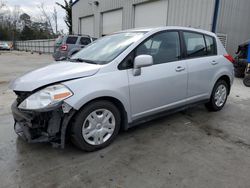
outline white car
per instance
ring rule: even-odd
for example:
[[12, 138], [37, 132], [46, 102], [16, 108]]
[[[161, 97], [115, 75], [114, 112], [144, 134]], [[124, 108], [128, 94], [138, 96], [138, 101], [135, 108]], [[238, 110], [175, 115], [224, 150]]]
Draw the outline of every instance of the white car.
[[120, 129], [127, 129], [137, 124], [165, 114], [178, 111], [198, 103], [204, 103], [208, 109], [215, 111], [221, 110], [225, 104], [233, 82], [234, 74], [232, 60], [215, 34], [207, 31], [180, 27], [160, 27], [162, 28], [135, 29], [118, 32], [99, 39], [90, 44], [74, 55], [70, 61], [53, 64], [26, 74], [12, 82], [11, 89], [17, 94], [17, 99], [12, 106], [12, 110], [15, 122], [15, 129], [18, 135], [22, 136], [29, 142], [50, 142], [59, 146], [64, 147], [66, 133], [70, 135], [74, 144], [83, 150], [91, 151], [103, 148], [112, 142], [117, 135]]
[[4, 42], [0, 42], [0, 50], [10, 50], [11, 49], [9, 45], [7, 44], [9, 43]]

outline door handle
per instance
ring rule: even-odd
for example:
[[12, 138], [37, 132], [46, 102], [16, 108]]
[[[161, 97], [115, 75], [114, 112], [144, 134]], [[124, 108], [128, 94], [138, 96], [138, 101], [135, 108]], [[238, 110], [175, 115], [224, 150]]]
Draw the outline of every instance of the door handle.
[[185, 68], [181, 66], [178, 66], [175, 70], [177, 71], [175, 72], [180, 72], [185, 70]]
[[214, 60], [210, 63], [213, 65], [217, 65], [218, 63], [218, 62]]

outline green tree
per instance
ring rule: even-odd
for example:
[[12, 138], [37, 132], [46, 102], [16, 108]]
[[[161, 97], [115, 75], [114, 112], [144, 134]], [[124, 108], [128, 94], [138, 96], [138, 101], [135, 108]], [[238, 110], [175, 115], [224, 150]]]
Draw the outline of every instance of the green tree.
[[61, 3], [56, 2], [56, 4], [65, 10], [66, 14], [66, 15], [64, 19], [65, 22], [68, 28], [69, 32], [69, 34], [72, 34], [72, 0], [69, 0], [69, 2], [66, 0], [64, 0], [64, 5], [60, 4]]
[[27, 40], [34, 39], [34, 31], [28, 26], [26, 24], [21, 32], [20, 37], [21, 40]]

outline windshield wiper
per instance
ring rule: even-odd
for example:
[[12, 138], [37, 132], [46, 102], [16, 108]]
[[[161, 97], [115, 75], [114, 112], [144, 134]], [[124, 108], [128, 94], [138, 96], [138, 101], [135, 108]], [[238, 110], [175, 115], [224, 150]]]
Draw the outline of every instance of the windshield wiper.
[[97, 64], [97, 63], [93, 61], [80, 58], [75, 58], [77, 59], [70, 59], [70, 62], [83, 62], [93, 64]]

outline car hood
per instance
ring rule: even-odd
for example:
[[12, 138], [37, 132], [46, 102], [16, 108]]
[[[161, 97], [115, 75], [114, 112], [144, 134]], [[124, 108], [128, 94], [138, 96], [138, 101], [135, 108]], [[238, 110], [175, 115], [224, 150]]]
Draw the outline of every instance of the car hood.
[[10, 85], [10, 89], [14, 90], [15, 91], [32, 91], [43, 86], [54, 83], [83, 77], [91, 76], [97, 73], [101, 66], [101, 65], [83, 63], [63, 62], [58, 62], [60, 63], [55, 63], [39, 69], [29, 72], [13, 81]]

